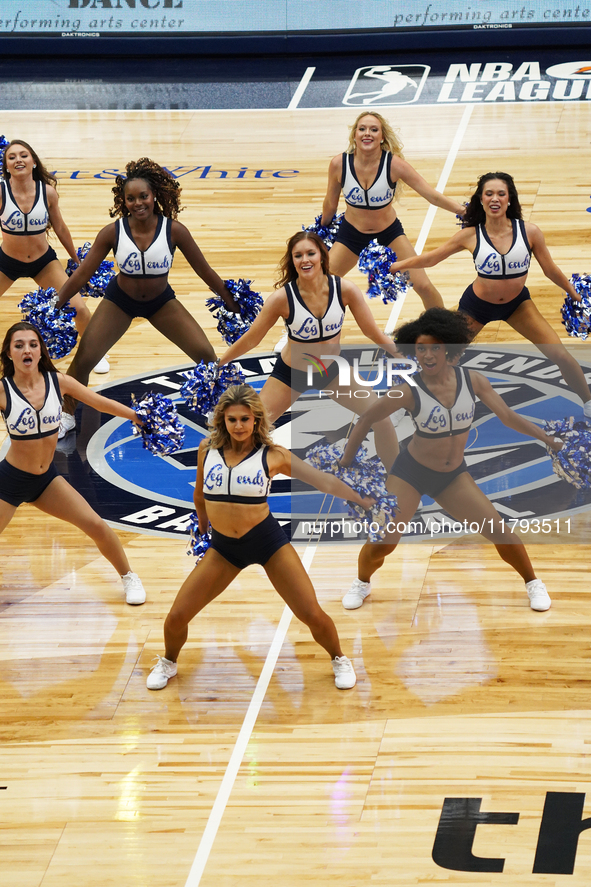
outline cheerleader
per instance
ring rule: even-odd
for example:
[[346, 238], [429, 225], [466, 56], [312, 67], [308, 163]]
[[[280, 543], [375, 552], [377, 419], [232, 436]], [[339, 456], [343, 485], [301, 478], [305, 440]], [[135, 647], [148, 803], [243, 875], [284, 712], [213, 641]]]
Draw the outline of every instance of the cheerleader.
[[[5, 293], [18, 278], [31, 278], [42, 289], [53, 287], [58, 291], [67, 280], [66, 274], [47, 238], [47, 232], [52, 229], [73, 261], [79, 262], [70, 232], [64, 221], [59, 208], [56, 177], [48, 171], [32, 147], [22, 140], [12, 140], [4, 150], [2, 164], [0, 226], [2, 233], [2, 245], [0, 249], [0, 295]], [[81, 336], [90, 321], [91, 315], [80, 293], [74, 293], [70, 303], [76, 310], [75, 325]], [[107, 373], [111, 367], [104, 358], [94, 366], [94, 372]]]
[[[117, 175], [113, 191], [115, 198], [110, 215], [117, 220], [101, 230], [83, 262], [59, 291], [57, 307], [61, 307], [87, 282], [112, 249], [120, 272], [110, 283], [84, 334], [67, 374], [86, 385], [91, 369], [124, 334], [135, 317], [145, 318], [196, 363], [215, 360], [214, 351], [201, 327], [176, 297], [168, 281], [175, 250], [179, 248], [197, 275], [235, 311], [235, 302], [219, 276], [209, 265], [187, 228], [176, 220], [180, 210], [180, 186], [166, 170], [150, 159], [144, 158], [127, 164], [125, 177]], [[63, 416], [60, 438], [75, 427], [75, 400], [68, 400]]]
[[464, 453], [473, 419], [476, 397], [489, 407], [506, 426], [538, 440], [558, 452], [562, 447], [562, 442], [547, 435], [541, 429], [509, 408], [483, 375], [454, 365], [471, 339], [468, 325], [462, 313], [433, 308], [398, 330], [395, 339], [399, 352], [416, 358], [421, 370], [415, 377], [416, 385], [403, 384], [395, 389], [402, 397], [393, 401], [386, 396], [360, 418], [352, 432], [344, 452], [342, 464], [349, 466], [373, 422], [382, 420], [400, 405], [410, 413], [415, 427], [415, 432], [407, 448], [402, 450], [393, 465], [387, 483], [388, 490], [397, 497], [396, 532], [387, 535], [383, 543], [366, 543], [360, 551], [357, 577], [343, 599], [345, 609], [359, 608], [370, 593], [370, 578], [395, 549], [402, 535], [397, 529], [412, 520], [423, 495], [431, 497], [457, 521], [478, 524], [484, 537], [493, 542], [501, 558], [523, 578], [531, 609], [542, 611], [550, 609], [551, 601], [544, 583], [537, 578], [523, 543], [505, 524], [497, 511], [469, 474]]
[[[321, 224], [328, 226], [336, 213], [341, 192], [346, 203], [345, 213], [331, 251], [331, 268], [334, 274], [343, 277], [356, 265], [361, 251], [374, 239], [395, 251], [399, 259], [416, 255], [394, 208], [394, 199], [397, 188], [400, 195], [400, 183], [405, 183], [430, 203], [454, 214], [463, 214], [463, 206], [432, 188], [418, 172], [402, 157], [402, 145], [387, 120], [378, 113], [363, 111], [351, 126], [347, 150], [333, 158], [329, 167], [327, 192], [323, 204]], [[426, 308], [443, 305], [442, 297], [423, 271], [413, 271], [410, 275], [414, 288]]]
[[121, 577], [127, 603], [137, 605], [145, 603], [146, 594], [139, 577], [132, 571], [120, 541], [114, 532], [94, 511], [78, 492], [62, 477], [57, 474], [53, 461], [60, 421], [62, 398], [64, 394], [72, 396], [98, 410], [138, 423], [138, 419], [133, 410], [86, 388], [70, 376], [56, 372], [45, 345], [34, 325], [23, 321], [13, 325], [6, 333], [0, 355], [2, 374], [0, 390], [0, 405], [10, 439], [10, 447], [0, 465], [0, 533], [5, 529], [20, 504], [30, 502], [43, 512], [69, 522], [84, 532], [94, 541], [102, 555], [110, 562]]
[[460, 298], [459, 309], [467, 318], [473, 338], [489, 322], [502, 320], [538, 347], [541, 352], [558, 366], [566, 383], [583, 401], [585, 418], [591, 418], [591, 393], [580, 365], [566, 349], [555, 332], [539, 311], [532, 300], [526, 283], [532, 252], [546, 277], [579, 302], [581, 297], [552, 259], [541, 231], [535, 224], [523, 221], [518, 194], [512, 177], [507, 173], [495, 172], [482, 175], [464, 215], [465, 227], [441, 247], [413, 258], [398, 261], [391, 266], [392, 271], [434, 266], [448, 257], [465, 249], [472, 253], [477, 277]]
[[211, 437], [200, 444], [194, 499], [201, 534], [206, 532], [211, 522], [211, 544], [203, 559], [184, 582], [166, 619], [164, 627], [165, 649], [147, 679], [147, 689], [160, 690], [177, 674], [177, 658], [188, 637], [188, 625], [195, 616], [224, 591], [243, 569], [252, 564], [261, 564], [275, 589], [297, 617], [308, 626], [314, 638], [330, 655], [337, 689], [350, 689], [355, 685], [356, 679], [352, 664], [343, 654], [335, 625], [319, 604], [312, 584], [295, 550], [277, 521], [270, 512], [267, 500], [272, 478], [279, 474], [291, 476], [298, 462], [298, 476], [322, 492], [348, 499], [367, 508], [373, 500], [363, 498], [334, 476], [322, 473], [293, 456], [285, 448], [273, 445], [268, 417], [261, 399], [250, 385], [229, 387], [221, 397], [214, 411]]
[[[391, 339], [379, 329], [363, 295], [356, 285], [332, 274], [329, 265], [329, 254], [323, 241], [315, 233], [300, 231], [290, 238], [280, 265], [280, 278], [276, 284], [276, 291], [269, 297], [249, 330], [226, 351], [219, 362], [223, 365], [256, 348], [269, 330], [281, 319], [286, 325], [286, 341], [260, 394], [272, 423], [280, 416], [308, 389], [326, 390], [333, 399], [346, 404], [353, 411], [361, 413], [377, 401], [377, 395], [354, 383], [346, 388], [337, 383], [338, 365], [335, 359], [326, 368], [312, 373], [312, 382], [308, 384], [308, 369], [327, 355], [339, 356], [342, 330], [346, 309], [350, 310], [361, 332], [368, 338], [394, 356], [398, 356]], [[398, 443], [392, 422], [388, 419], [376, 425], [376, 449], [385, 466], [389, 468], [398, 451]], [[363, 397], [354, 396], [362, 389]]]

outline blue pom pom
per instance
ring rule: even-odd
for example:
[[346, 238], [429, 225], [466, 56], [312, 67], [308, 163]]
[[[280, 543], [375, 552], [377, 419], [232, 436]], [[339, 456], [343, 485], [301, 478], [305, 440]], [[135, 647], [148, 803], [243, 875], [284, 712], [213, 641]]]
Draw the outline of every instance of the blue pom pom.
[[195, 556], [197, 563], [201, 560], [210, 546], [211, 542], [211, 534], [208, 532], [201, 534], [199, 530], [199, 520], [196, 512], [193, 512], [190, 516], [189, 529], [191, 534], [187, 554]]
[[546, 422], [545, 429], [546, 433], [563, 441], [563, 448], [558, 452], [546, 447], [551, 457], [553, 470], [556, 475], [579, 489], [591, 489], [591, 427], [585, 422], [575, 422], [572, 418]]
[[260, 294], [250, 289], [251, 280], [240, 279], [236, 281], [231, 279], [224, 281], [227, 288], [232, 294], [239, 307], [239, 313], [230, 311], [221, 297], [216, 295], [206, 300], [206, 306], [218, 320], [217, 329], [227, 345], [231, 345], [241, 337], [249, 328], [263, 306], [263, 300]]
[[581, 298], [580, 302], [574, 301], [570, 295], [566, 293], [564, 302], [561, 309], [562, 321], [569, 335], [586, 340], [591, 331], [591, 275], [572, 274], [571, 282]]
[[131, 399], [133, 409], [142, 420], [144, 424], [140, 427], [134, 424], [133, 428], [134, 434], [142, 435], [143, 447], [155, 455], [170, 455], [177, 452], [183, 447], [185, 439], [185, 431], [172, 400], [160, 394], [145, 393], [138, 403], [133, 393]]
[[321, 223], [322, 214], [316, 216], [313, 224], [309, 226], [302, 226], [302, 230], [311, 232], [317, 234], [323, 241], [329, 251], [334, 243], [336, 237], [341, 223], [344, 217], [344, 212], [332, 217], [332, 219], [328, 226], [323, 226]]
[[24, 319], [34, 325], [38, 329], [52, 359], [59, 359], [69, 354], [76, 344], [78, 334], [74, 324], [74, 318], [77, 312], [74, 308], [65, 305], [59, 312], [54, 311], [57, 294], [55, 288], [41, 289], [34, 292], [26, 294], [18, 306], [21, 310]]
[[7, 139], [4, 135], [0, 135], [0, 151], [3, 152], [6, 147], [10, 144], [10, 140]]
[[207, 415], [212, 412], [223, 392], [230, 386], [244, 384], [245, 376], [236, 364], [230, 364], [220, 368], [216, 361], [207, 363], [201, 361], [190, 373], [180, 392], [187, 405], [196, 412], [202, 415]]
[[406, 293], [411, 284], [407, 272], [390, 274], [390, 265], [397, 260], [396, 254], [389, 248], [380, 245], [377, 240], [372, 240], [370, 244], [361, 251], [359, 258], [359, 269], [368, 276], [368, 289], [367, 293], [370, 298], [381, 297], [384, 304], [396, 301], [399, 296]]
[[345, 468], [338, 463], [343, 454], [343, 448], [330, 443], [329, 445], [316, 445], [306, 452], [306, 460], [315, 467], [322, 471], [334, 474], [345, 483], [361, 495], [372, 498], [376, 501], [367, 511], [361, 506], [351, 502], [346, 502], [350, 514], [377, 524], [377, 531], [369, 531], [369, 540], [376, 543], [385, 537], [387, 523], [395, 518], [397, 507], [397, 498], [386, 489], [387, 474], [378, 456], [367, 460], [367, 449], [361, 446], [352, 464]]
[[[456, 214], [456, 219], [458, 220], [456, 224], [462, 228], [466, 228], [467, 224], [465, 220], [465, 214]], [[470, 204], [466, 201], [463, 205], [467, 208]]]
[[[103, 260], [95, 272], [86, 284], [81, 288], [80, 292], [82, 296], [87, 296], [98, 298], [103, 296], [109, 283], [115, 277], [114, 264], [112, 261]], [[85, 258], [91, 246], [90, 242], [87, 242], [76, 251], [80, 262], [76, 263], [71, 259], [67, 260], [66, 275], [71, 276], [73, 272]]]

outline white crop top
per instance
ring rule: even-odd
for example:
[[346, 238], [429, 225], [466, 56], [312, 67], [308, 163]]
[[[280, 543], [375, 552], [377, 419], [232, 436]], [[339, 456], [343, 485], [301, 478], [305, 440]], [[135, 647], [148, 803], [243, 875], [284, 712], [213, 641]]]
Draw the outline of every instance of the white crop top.
[[116, 227], [116, 240], [113, 252], [120, 271], [123, 275], [139, 278], [167, 276], [171, 268], [175, 249], [172, 245], [171, 236], [171, 220], [159, 215], [155, 235], [147, 250], [142, 252], [137, 246], [132, 235], [127, 217], [117, 220]]
[[229, 467], [226, 463], [221, 449], [210, 448], [206, 453], [204, 461], [204, 475], [203, 490], [205, 499], [211, 501], [250, 504], [266, 503], [271, 484], [271, 480], [268, 473], [267, 456], [268, 447], [264, 446], [253, 450], [235, 466]]
[[57, 433], [60, 423], [62, 398], [56, 372], [44, 373], [45, 381], [45, 397], [41, 410], [35, 410], [29, 402], [19, 390], [11, 376], [2, 378], [6, 397], [6, 407], [3, 414], [9, 436], [12, 440], [30, 439], [39, 439]]
[[289, 307], [289, 313], [285, 322], [289, 340], [309, 343], [329, 340], [340, 333], [343, 325], [345, 313], [341, 295], [341, 278], [332, 275], [328, 277], [329, 285], [328, 305], [323, 316], [318, 318], [310, 312], [302, 298], [295, 281], [285, 284]]
[[505, 279], [518, 278], [527, 274], [530, 264], [532, 250], [526, 234], [525, 223], [521, 220], [512, 219], [513, 237], [511, 246], [508, 252], [504, 254], [499, 253], [489, 239], [484, 224], [476, 227], [476, 246], [473, 257], [478, 276], [482, 278]]
[[393, 201], [397, 182], [392, 181], [390, 176], [391, 152], [382, 151], [381, 157], [376, 177], [370, 188], [366, 190], [362, 187], [357, 178], [354, 165], [354, 154], [342, 153], [342, 173], [341, 178], [343, 195], [346, 203], [351, 206], [371, 210], [376, 210], [388, 205]]
[[46, 231], [49, 220], [49, 213], [45, 183], [37, 180], [35, 197], [32, 209], [27, 213], [22, 212], [13, 196], [9, 180], [0, 180], [2, 199], [2, 203], [0, 211], [0, 227], [3, 232], [23, 236], [41, 234]]
[[475, 405], [475, 397], [468, 371], [454, 366], [457, 386], [455, 402], [451, 408], [444, 407], [426, 387], [424, 382], [418, 374], [414, 376], [417, 386], [412, 388], [415, 404], [411, 412], [411, 416], [418, 436], [431, 438], [436, 437], [452, 436], [464, 433], [471, 427], [474, 415]]

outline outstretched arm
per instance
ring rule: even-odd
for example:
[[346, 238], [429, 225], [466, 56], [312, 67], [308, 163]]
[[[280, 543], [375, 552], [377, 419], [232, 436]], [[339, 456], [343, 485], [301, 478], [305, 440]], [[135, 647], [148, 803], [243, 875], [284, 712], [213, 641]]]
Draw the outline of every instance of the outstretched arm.
[[340, 177], [342, 165], [342, 157], [339, 155], [334, 157], [329, 166], [327, 190], [323, 205], [321, 224], [326, 226], [329, 225], [337, 211], [341, 188], [341, 184]]
[[274, 447], [271, 454], [270, 468], [274, 474], [281, 473], [301, 480], [321, 492], [354, 502], [366, 509], [374, 503], [370, 497], [363, 497], [334, 475], [320, 471], [297, 457], [283, 447]]
[[392, 339], [379, 329], [370, 308], [358, 287], [350, 281], [342, 278], [341, 285], [341, 290], [344, 305], [350, 308], [360, 330], [366, 337], [383, 348], [394, 357], [400, 356]]
[[129, 420], [138, 425], [142, 424], [135, 411], [128, 407], [102, 395], [86, 387], [71, 376], [58, 373], [58, 379], [62, 395], [69, 395], [78, 400], [101, 412], [106, 413]]
[[439, 207], [457, 215], [463, 214], [466, 208], [457, 201], [447, 197], [432, 187], [408, 162], [401, 158], [394, 155], [391, 161], [391, 178], [394, 180], [400, 179], [407, 184], [421, 196], [433, 205]]
[[57, 191], [53, 187], [48, 185], [47, 188], [47, 195], [50, 221], [54, 231], [62, 245], [66, 250], [69, 255], [78, 265], [79, 261], [71, 234], [63, 218], [59, 207]]
[[562, 442], [556, 440], [534, 424], [508, 407], [499, 395], [495, 392], [490, 383], [482, 374], [470, 370], [470, 377], [473, 385], [474, 391], [481, 401], [493, 411], [504, 425], [522, 434], [537, 439], [557, 452], [563, 447]]
[[452, 255], [461, 252], [464, 248], [473, 251], [475, 244], [475, 233], [473, 228], [466, 228], [458, 232], [449, 240], [441, 246], [435, 249], [410, 258], [393, 263], [390, 267], [391, 274], [408, 269], [433, 267]]
[[359, 417], [349, 436], [340, 465], [347, 467], [353, 462], [359, 448], [365, 439], [373, 424], [386, 418], [394, 412], [402, 408], [410, 410], [415, 402], [408, 384], [404, 383], [400, 386], [392, 388], [380, 398], [378, 402], [371, 407]]
[[108, 253], [114, 247], [115, 225], [111, 223], [100, 231], [86, 256], [59, 291], [58, 296], [57, 308], [60, 308], [88, 282]]
[[229, 310], [237, 312], [238, 307], [232, 295], [220, 277], [210, 266], [188, 229], [183, 224], [173, 220], [171, 233], [174, 245], [178, 246], [181, 251], [195, 272], [214, 293], [222, 298]]
[[227, 349], [220, 359], [220, 366], [230, 363], [255, 348], [283, 314], [287, 312], [287, 301], [285, 290], [281, 289], [269, 296], [260, 312], [252, 324], [249, 330]]
[[574, 301], [581, 301], [581, 297], [572, 284], [554, 262], [547, 247], [543, 233], [537, 226], [531, 223], [526, 223], [526, 230], [533, 253], [541, 267], [545, 276], [572, 297]]

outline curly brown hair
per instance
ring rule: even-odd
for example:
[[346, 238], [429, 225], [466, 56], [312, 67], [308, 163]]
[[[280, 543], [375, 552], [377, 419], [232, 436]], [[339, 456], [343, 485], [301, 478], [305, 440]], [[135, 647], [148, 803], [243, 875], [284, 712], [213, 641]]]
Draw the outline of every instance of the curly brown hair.
[[305, 240], [310, 240], [317, 246], [320, 252], [322, 269], [324, 274], [328, 276], [330, 272], [329, 267], [329, 254], [326, 246], [324, 242], [317, 234], [307, 231], [299, 231], [288, 240], [286, 251], [278, 266], [279, 277], [275, 283], [273, 288], [278, 289], [298, 277], [293, 260], [292, 253], [297, 244]]
[[234, 405], [241, 405], [249, 408], [255, 417], [255, 425], [253, 437], [253, 441], [256, 447], [274, 444], [270, 435], [271, 427], [266, 409], [257, 392], [249, 385], [244, 384], [229, 387], [222, 395], [215, 408], [213, 416], [209, 424], [212, 432], [207, 444], [207, 448], [219, 449], [229, 445], [231, 440], [230, 435], [226, 427], [224, 416], [227, 408]]
[[154, 161], [148, 158], [142, 158], [136, 161], [130, 161], [126, 166], [126, 176], [118, 175], [115, 180], [115, 185], [112, 190], [114, 196], [114, 205], [109, 212], [112, 218], [127, 216], [129, 212], [125, 204], [125, 186], [128, 181], [138, 179], [146, 181], [154, 195], [155, 201], [155, 212], [163, 215], [167, 218], [176, 219], [179, 213], [183, 208], [180, 204], [180, 198], [181, 190], [180, 186], [170, 173]]
[[57, 372], [57, 371], [49, 355], [47, 347], [38, 329], [32, 324], [26, 321], [21, 321], [12, 325], [7, 331], [5, 335], [0, 354], [0, 369], [1, 377], [8, 377], [14, 375], [14, 364], [8, 353], [11, 346], [13, 334], [20, 331], [32, 331], [36, 333], [40, 344], [41, 355], [38, 367], [40, 372]]
[[463, 353], [473, 337], [466, 316], [461, 312], [438, 307], [433, 307], [424, 312], [415, 320], [405, 323], [396, 330], [393, 338], [399, 352], [409, 357], [415, 357], [415, 345], [418, 338], [422, 335], [429, 336], [446, 345], [446, 355], [449, 360], [457, 359]]

